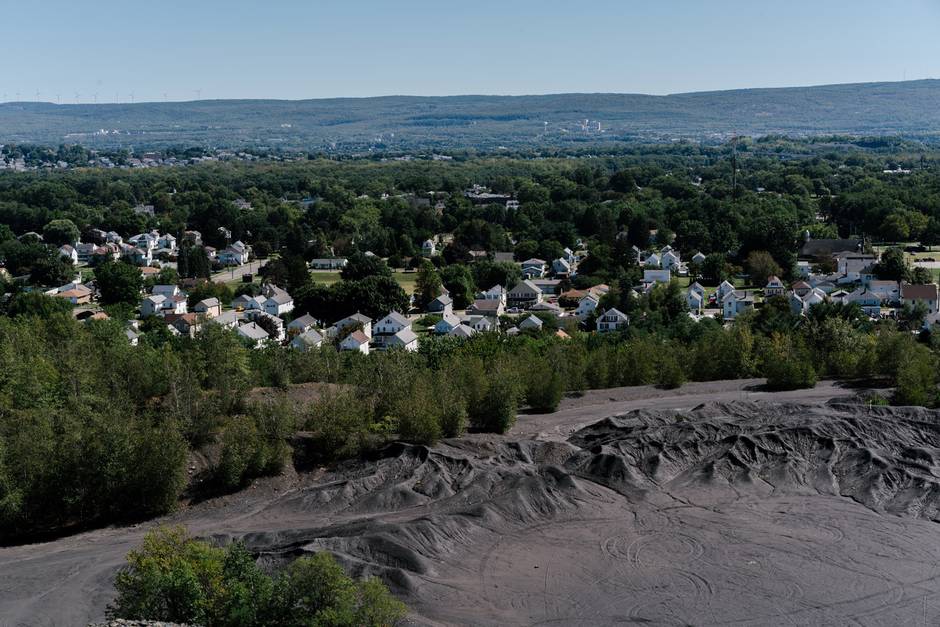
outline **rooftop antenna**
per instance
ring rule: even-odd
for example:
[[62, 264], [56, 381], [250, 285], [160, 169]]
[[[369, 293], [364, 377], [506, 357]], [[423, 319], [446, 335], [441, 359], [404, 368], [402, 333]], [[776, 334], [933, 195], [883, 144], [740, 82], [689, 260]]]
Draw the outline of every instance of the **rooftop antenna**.
[[163, 93], [164, 101], [166, 102], [168, 101], [167, 94], [166, 92]]
[[38, 102], [40, 99], [40, 92], [38, 89], [35, 93], [36, 101]]
[[96, 91], [93, 95], [93, 98], [94, 104], [97, 104], [97, 100], [98, 94]]
[[196, 99], [199, 100], [201, 99], [201, 89], [197, 89], [195, 90], [194, 90], [196, 95]]
[[134, 103], [134, 92], [131, 92], [130, 95], [130, 99], [131, 103]]
[[79, 92], [75, 92], [75, 103], [78, 104], [79, 102], [80, 94]]
[[56, 102], [57, 104], [61, 104], [61, 96], [58, 92], [56, 95]]

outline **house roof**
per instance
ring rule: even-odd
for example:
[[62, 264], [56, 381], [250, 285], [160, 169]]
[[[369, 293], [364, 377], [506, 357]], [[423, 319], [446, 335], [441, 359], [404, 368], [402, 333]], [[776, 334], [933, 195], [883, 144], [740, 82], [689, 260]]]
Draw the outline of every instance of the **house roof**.
[[208, 308], [220, 306], [220, 303], [218, 299], [214, 297], [210, 297], [202, 300], [195, 304], [196, 309], [200, 307], [204, 308]]
[[444, 314], [441, 320], [436, 323], [435, 328], [443, 323], [452, 328], [453, 328], [461, 324], [461, 321], [459, 317], [453, 314]]
[[540, 329], [543, 325], [543, 321], [539, 318], [534, 315], [530, 315], [519, 324], [520, 328], [523, 325], [530, 326], [534, 326]]
[[316, 325], [317, 321], [314, 317], [309, 314], [305, 314], [295, 319], [288, 324], [288, 327], [293, 328], [310, 327]]
[[379, 321], [379, 325], [380, 324], [387, 321], [397, 323], [406, 327], [410, 327], [410, 323], [405, 316], [396, 311], [390, 311], [383, 319]]
[[901, 297], [905, 299], [932, 300], [937, 300], [938, 293], [936, 284], [931, 283], [929, 284], [902, 284], [901, 289]]
[[459, 324], [451, 330], [448, 334], [451, 337], [468, 338], [475, 334], [476, 330], [471, 327], [466, 325]]
[[259, 340], [267, 339], [269, 337], [267, 332], [261, 327], [254, 322], [252, 322], [241, 325], [237, 328], [237, 332], [241, 335], [250, 339]]
[[344, 339], [344, 343], [348, 341], [352, 341], [359, 345], [365, 344], [369, 342], [369, 339], [362, 330], [356, 330]]
[[390, 337], [390, 341], [397, 341], [404, 345], [408, 345], [417, 340], [417, 336], [410, 327], [405, 327]]
[[602, 317], [613, 316], [618, 319], [627, 320], [630, 318], [626, 314], [615, 308], [611, 308], [606, 310], [602, 316]]
[[295, 341], [299, 341], [305, 344], [312, 345], [317, 345], [323, 341], [323, 336], [316, 330], [311, 328], [300, 334], [295, 339]]
[[804, 257], [813, 257], [830, 256], [836, 253], [845, 252], [858, 252], [862, 246], [862, 241], [857, 239], [810, 239], [803, 244], [800, 251], [799, 256]]
[[284, 305], [293, 302], [292, 297], [285, 291], [281, 290], [281, 291], [276, 292], [268, 298], [266, 302], [271, 301], [279, 305]]
[[218, 316], [214, 318], [210, 318], [210, 321], [214, 323], [226, 326], [230, 326], [237, 323], [238, 319], [236, 312], [232, 311], [224, 311]]
[[509, 291], [509, 295], [535, 293], [537, 294], [542, 292], [542, 290], [530, 280], [524, 280], [520, 282]]
[[544, 260], [536, 258], [531, 258], [520, 263], [523, 266], [538, 266], [540, 265], [544, 266], [546, 262]]
[[499, 300], [487, 299], [477, 299], [472, 304], [469, 309], [482, 312], [490, 312], [494, 313], [498, 312], [502, 304]]
[[436, 302], [442, 305], [448, 305], [453, 303], [452, 298], [446, 294], [442, 294], [433, 300], [432, 302]]
[[805, 281], [800, 280], [794, 283], [792, 286], [793, 289], [810, 289], [811, 285]]

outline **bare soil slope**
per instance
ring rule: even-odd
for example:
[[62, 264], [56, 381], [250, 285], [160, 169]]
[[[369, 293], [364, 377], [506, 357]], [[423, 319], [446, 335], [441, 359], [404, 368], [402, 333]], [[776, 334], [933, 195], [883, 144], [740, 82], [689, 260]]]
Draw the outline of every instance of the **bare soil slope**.
[[[263, 483], [237, 496], [203, 504], [168, 520], [186, 523], [193, 532], [223, 540], [241, 538], [272, 567], [309, 551], [331, 550], [355, 573], [382, 575], [414, 610], [412, 620], [421, 624], [555, 624], [595, 625], [625, 622], [682, 623], [907, 623], [940, 620], [940, 525], [936, 524], [940, 502], [940, 413], [920, 409], [876, 408], [819, 399], [845, 395], [837, 388], [745, 399], [728, 383], [670, 396], [650, 389], [609, 391], [606, 404], [591, 394], [548, 416], [525, 416], [510, 436], [471, 436], [429, 448], [397, 444], [368, 460], [343, 465], [324, 474], [296, 476]], [[126, 551], [138, 542], [145, 528], [101, 530], [45, 544], [0, 550], [0, 624], [78, 624], [100, 617], [111, 593], [109, 581]], [[583, 412], [587, 407], [597, 420], [566, 435], [560, 415]], [[646, 409], [623, 410], [630, 403], [646, 404]]]

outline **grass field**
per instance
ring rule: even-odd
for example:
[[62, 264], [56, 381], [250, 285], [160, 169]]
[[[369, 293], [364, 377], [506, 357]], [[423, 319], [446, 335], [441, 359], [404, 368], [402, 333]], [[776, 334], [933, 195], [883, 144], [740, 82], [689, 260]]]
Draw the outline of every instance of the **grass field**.
[[[393, 271], [393, 277], [409, 296], [414, 292], [417, 275], [417, 272], [411, 272]], [[340, 273], [336, 271], [318, 270], [312, 270], [311, 275], [315, 282], [330, 285], [340, 280]]]

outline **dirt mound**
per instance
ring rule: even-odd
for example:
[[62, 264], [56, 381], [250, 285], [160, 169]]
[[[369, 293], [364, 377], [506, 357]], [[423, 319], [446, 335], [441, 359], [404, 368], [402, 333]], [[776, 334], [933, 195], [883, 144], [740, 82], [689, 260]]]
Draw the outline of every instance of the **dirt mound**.
[[[654, 410], [628, 411], [605, 419], [602, 406], [595, 407], [599, 421], [566, 432], [558, 414], [530, 427], [547, 437], [475, 435], [429, 447], [395, 444], [372, 456], [324, 472], [297, 475], [284, 490], [251, 489], [220, 502], [200, 504], [163, 522], [185, 523], [193, 533], [225, 542], [240, 538], [272, 569], [305, 553], [329, 550], [355, 575], [380, 575], [413, 609], [412, 621], [422, 624], [533, 624], [600, 625], [627, 622], [679, 624], [727, 622], [762, 623], [908, 623], [940, 620], [940, 525], [936, 525], [940, 476], [940, 413], [920, 409], [876, 408], [840, 403], [710, 402], [688, 410], [663, 409], [673, 402], [663, 398]], [[0, 550], [0, 614], [11, 624], [81, 624], [100, 617], [112, 591], [110, 582], [126, 551], [139, 542], [145, 528], [102, 530], [44, 545]], [[581, 409], [571, 424], [584, 425]], [[54, 606], [43, 601], [51, 594], [59, 600]]]

